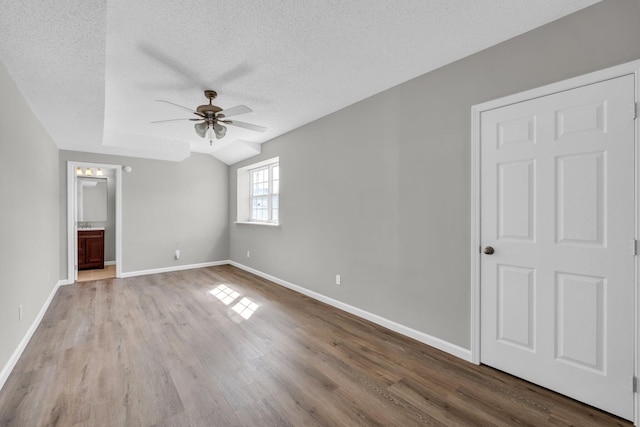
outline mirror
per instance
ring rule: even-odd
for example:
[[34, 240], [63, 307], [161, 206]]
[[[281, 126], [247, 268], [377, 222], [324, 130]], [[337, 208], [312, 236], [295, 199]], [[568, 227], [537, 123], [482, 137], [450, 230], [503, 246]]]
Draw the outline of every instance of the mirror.
[[103, 222], [107, 221], [107, 178], [98, 178], [78, 177], [78, 203], [77, 222]]

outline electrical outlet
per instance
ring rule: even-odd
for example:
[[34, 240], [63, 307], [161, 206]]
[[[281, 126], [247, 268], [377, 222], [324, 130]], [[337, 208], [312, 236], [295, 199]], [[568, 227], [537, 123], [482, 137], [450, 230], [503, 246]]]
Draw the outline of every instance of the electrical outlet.
[[336, 274], [336, 285], [341, 285], [341, 276], [340, 274]]
[[178, 248], [175, 252], [175, 258], [177, 261], [180, 257], [180, 251]]
[[247, 258], [250, 258], [250, 251], [247, 251]]
[[18, 320], [21, 321], [22, 317], [23, 307], [24, 306], [20, 305], [18, 307]]

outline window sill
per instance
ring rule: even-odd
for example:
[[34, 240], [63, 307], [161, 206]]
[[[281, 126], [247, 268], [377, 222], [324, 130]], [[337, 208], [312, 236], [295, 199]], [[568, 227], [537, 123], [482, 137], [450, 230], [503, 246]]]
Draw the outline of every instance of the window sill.
[[280, 223], [259, 222], [257, 222], [259, 221], [235, 221], [234, 224], [254, 225], [264, 226], [273, 227], [280, 227]]

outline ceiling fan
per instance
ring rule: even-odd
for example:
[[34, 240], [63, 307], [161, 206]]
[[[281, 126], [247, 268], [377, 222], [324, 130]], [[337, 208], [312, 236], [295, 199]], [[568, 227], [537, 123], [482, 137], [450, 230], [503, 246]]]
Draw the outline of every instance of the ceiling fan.
[[204, 138], [208, 135], [211, 146], [213, 141], [213, 134], [218, 140], [225, 136], [227, 128], [222, 124], [236, 126], [258, 132], [266, 132], [266, 127], [261, 126], [234, 120], [229, 120], [228, 117], [248, 113], [253, 111], [248, 106], [240, 105], [228, 109], [224, 109], [212, 104], [212, 100], [217, 97], [217, 92], [213, 90], [204, 90], [205, 97], [209, 99], [209, 104], [199, 105], [196, 110], [165, 100], [156, 100], [156, 101], [170, 104], [188, 111], [199, 117], [195, 118], [184, 118], [153, 121], [150, 123], [160, 123], [186, 120], [200, 122], [195, 124], [195, 131], [200, 137]]

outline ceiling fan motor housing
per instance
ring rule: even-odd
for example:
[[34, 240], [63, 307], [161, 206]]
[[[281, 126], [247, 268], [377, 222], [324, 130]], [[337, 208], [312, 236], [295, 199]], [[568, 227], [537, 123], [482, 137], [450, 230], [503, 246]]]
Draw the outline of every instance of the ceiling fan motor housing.
[[205, 90], [204, 93], [205, 97], [209, 99], [209, 104], [202, 105], [198, 106], [196, 111], [208, 117], [211, 117], [222, 110], [221, 108], [212, 104], [212, 100], [217, 97], [217, 92], [213, 90]]
[[202, 105], [198, 106], [196, 111], [206, 116], [211, 116], [223, 110], [220, 107], [210, 104], [206, 105]]

